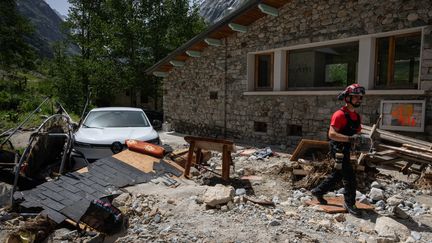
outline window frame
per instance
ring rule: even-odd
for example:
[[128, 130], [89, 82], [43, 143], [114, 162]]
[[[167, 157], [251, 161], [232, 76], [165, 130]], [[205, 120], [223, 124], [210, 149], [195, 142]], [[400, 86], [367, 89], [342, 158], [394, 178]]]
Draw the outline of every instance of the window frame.
[[[285, 50], [286, 54], [285, 67], [283, 67], [285, 70], [285, 91], [309, 91], [307, 90], [316, 91], [328, 91], [339, 90], [344, 88], [347, 86], [324, 87], [326, 86], [320, 87], [289, 87], [289, 66], [290, 52], [297, 51], [311, 50], [319, 48], [337, 46], [349, 44], [357, 43], [359, 51], [357, 59], [357, 65], [359, 65], [360, 49], [360, 41], [358, 40], [348, 40], [350, 41], [346, 41], [338, 43], [329, 44], [315, 45], [310, 47], [302, 48], [291, 49]], [[356, 77], [354, 83], [358, 83], [358, 73], [356, 73]]]
[[[273, 90], [274, 84], [274, 53], [272, 52], [266, 52], [268, 53], [263, 53], [255, 54], [254, 69], [254, 89], [257, 91], [269, 91]], [[270, 78], [269, 83], [270, 81], [270, 86], [264, 87], [260, 87], [258, 86], [259, 68], [259, 57], [262, 56], [270, 56]]]
[[[421, 56], [423, 43], [422, 42], [422, 38], [423, 34], [421, 30], [413, 32], [400, 34], [389, 35], [387, 36], [376, 37], [375, 46], [374, 74], [373, 85], [373, 89], [378, 90], [403, 89], [410, 89], [415, 90], [420, 88], [421, 66], [422, 57]], [[395, 60], [394, 61], [396, 49], [395, 47], [396, 45], [396, 38], [410, 37], [412, 36], [419, 36], [420, 40], [419, 66], [417, 81], [417, 87], [406, 87], [410, 85], [399, 86], [394, 84]], [[388, 57], [386, 74], [387, 72], [387, 80], [386, 84], [381, 86], [377, 85], [377, 81], [379, 70], [378, 71], [379, 48], [379, 38], [389, 38]]]

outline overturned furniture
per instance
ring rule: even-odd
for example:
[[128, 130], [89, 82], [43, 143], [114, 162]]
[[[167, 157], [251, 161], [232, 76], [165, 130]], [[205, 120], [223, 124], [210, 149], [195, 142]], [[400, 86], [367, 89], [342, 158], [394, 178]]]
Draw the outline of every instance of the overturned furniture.
[[229, 180], [230, 168], [232, 161], [231, 153], [236, 151], [234, 143], [231, 141], [219, 139], [207, 138], [199, 137], [187, 136], [184, 138], [190, 145], [188, 153], [188, 156], [185, 167], [185, 177], [189, 177], [190, 169], [192, 165], [193, 154], [196, 149], [196, 163], [200, 165], [202, 154], [202, 150], [216, 151], [222, 153], [222, 179]]

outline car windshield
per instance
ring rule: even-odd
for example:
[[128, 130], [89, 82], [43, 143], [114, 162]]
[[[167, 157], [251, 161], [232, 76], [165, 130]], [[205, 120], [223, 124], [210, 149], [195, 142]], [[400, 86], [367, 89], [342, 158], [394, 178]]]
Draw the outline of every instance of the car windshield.
[[84, 127], [91, 128], [97, 128], [118, 127], [149, 127], [149, 124], [143, 112], [139, 111], [94, 111], [90, 112], [83, 124]]

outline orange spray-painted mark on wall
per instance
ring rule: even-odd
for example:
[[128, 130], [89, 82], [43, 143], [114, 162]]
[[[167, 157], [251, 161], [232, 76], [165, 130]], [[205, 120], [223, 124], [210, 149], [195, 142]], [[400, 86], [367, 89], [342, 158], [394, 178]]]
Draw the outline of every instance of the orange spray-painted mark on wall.
[[413, 117], [414, 110], [414, 106], [411, 104], [399, 104], [394, 106], [393, 105], [391, 114], [394, 119], [397, 119], [398, 123], [402, 126], [414, 126], [416, 125], [416, 121]]

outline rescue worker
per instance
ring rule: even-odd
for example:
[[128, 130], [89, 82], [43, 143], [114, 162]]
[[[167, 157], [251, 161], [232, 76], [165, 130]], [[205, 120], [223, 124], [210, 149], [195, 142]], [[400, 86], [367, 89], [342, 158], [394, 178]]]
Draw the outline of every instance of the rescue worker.
[[365, 89], [357, 84], [351, 84], [343, 92], [339, 94], [338, 99], [345, 101], [346, 105], [337, 111], [332, 115], [331, 122], [328, 133], [330, 148], [330, 154], [333, 159], [335, 159], [335, 167], [331, 175], [330, 175], [319, 185], [315, 188], [311, 190], [312, 194], [316, 197], [320, 204], [328, 204], [323, 195], [333, 189], [336, 183], [342, 179], [344, 187], [344, 207], [347, 211], [355, 216], [361, 216], [361, 212], [355, 207], [356, 185], [356, 176], [350, 161], [350, 155], [351, 145], [360, 141], [361, 139], [360, 133], [361, 129], [361, 116], [354, 110], [361, 105], [362, 99], [365, 94]]

